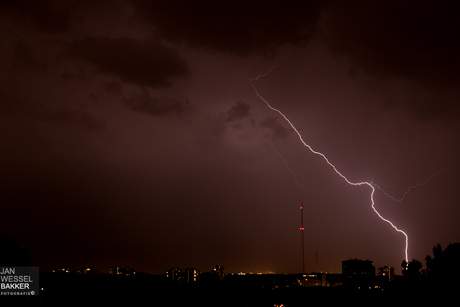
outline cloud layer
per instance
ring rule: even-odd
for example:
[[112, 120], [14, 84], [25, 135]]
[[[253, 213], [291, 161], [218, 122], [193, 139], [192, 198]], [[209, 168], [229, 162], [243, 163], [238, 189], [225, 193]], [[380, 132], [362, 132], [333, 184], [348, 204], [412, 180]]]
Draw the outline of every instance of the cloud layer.
[[209, 49], [232, 54], [245, 55], [252, 53], [264, 53], [269, 54], [275, 52], [278, 46], [286, 44], [304, 44], [310, 40], [314, 33], [320, 10], [320, 1], [313, 0], [307, 1], [297, 1], [289, 0], [281, 2], [254, 1], [223, 1], [201, 0], [191, 2], [187, 1], [152, 1], [132, 0], [131, 3], [136, 7], [138, 16], [143, 20], [152, 24], [159, 35], [164, 38], [176, 42], [183, 42], [195, 47]]
[[174, 78], [187, 76], [189, 74], [187, 62], [173, 49], [161, 43], [153, 41], [144, 41], [140, 42], [131, 38], [125, 37], [117, 38], [113, 39], [105, 37], [87, 37], [83, 39], [75, 41], [63, 49], [62, 55], [68, 57], [76, 58], [87, 62], [96, 66], [101, 72], [118, 76], [123, 82], [132, 83], [143, 86], [148, 86], [153, 88], [170, 86]]

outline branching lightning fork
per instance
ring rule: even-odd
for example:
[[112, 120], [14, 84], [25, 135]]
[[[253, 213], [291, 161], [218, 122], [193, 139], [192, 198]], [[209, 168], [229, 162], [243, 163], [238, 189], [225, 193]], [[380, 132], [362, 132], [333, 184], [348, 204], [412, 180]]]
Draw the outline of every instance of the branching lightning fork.
[[285, 165], [287, 170], [292, 173], [295, 183], [300, 187], [306, 190], [312, 191], [312, 190], [307, 188], [299, 183], [296, 176], [295, 172], [290, 168], [288, 164], [284, 158], [275, 148], [268, 139], [268, 142], [271, 147], [276, 154], [281, 158]]
[[418, 185], [411, 186], [403, 193], [402, 197], [398, 199], [384, 191], [380, 186], [376, 184], [372, 181], [371, 184], [378, 189], [388, 197], [397, 202], [402, 202], [406, 196], [411, 190], [424, 185], [428, 184], [429, 181], [440, 172], [446, 168], [442, 168], [430, 176], [425, 182], [417, 184]]
[[302, 144], [306, 147], [313, 153], [322, 157], [325, 161], [335, 172], [337, 174], [350, 185], [355, 186], [360, 186], [364, 185], [368, 186], [371, 190], [370, 197], [371, 206], [373, 210], [378, 216], [382, 220], [389, 224], [398, 232], [402, 233], [405, 238], [405, 259], [408, 263], [408, 235], [402, 230], [398, 228], [389, 220], [385, 218], [376, 210], [375, 206], [374, 195], [376, 188], [380, 189], [381, 188], [371, 182], [364, 181], [362, 182], [352, 182], [345, 176], [340, 172], [338, 170], [335, 165], [332, 164], [323, 153], [316, 151], [309, 145], [305, 142], [302, 136], [289, 119], [278, 109], [271, 106], [269, 102], [261, 96], [257, 89], [251, 81], [257, 80], [262, 76], [264, 76], [270, 72], [274, 67], [270, 71], [265, 74], [253, 79], [250, 81], [245, 80], [253, 89], [258, 97], [272, 110], [278, 113], [291, 127], [294, 130]]

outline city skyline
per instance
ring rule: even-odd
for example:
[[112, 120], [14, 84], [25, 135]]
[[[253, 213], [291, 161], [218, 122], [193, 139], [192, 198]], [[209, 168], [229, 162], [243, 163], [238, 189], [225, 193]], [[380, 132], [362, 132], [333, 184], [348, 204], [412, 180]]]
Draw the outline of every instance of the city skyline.
[[[205, 267], [219, 263], [234, 272], [264, 272], [297, 273], [302, 271], [299, 210], [302, 203], [306, 271], [340, 272], [343, 259], [371, 259], [377, 267], [390, 266], [398, 273], [405, 256], [405, 237], [374, 213], [372, 207], [408, 235], [408, 260], [424, 261], [434, 245], [460, 242], [458, 175], [460, 150], [459, 63], [458, 57], [459, 5], [449, 1], [378, 1], [370, 3], [359, 1], [284, 1], [276, 4], [259, 1], [180, 1], [106, 0], [65, 3], [50, 1], [0, 3], [1, 38], [0, 103], [0, 199], [2, 206], [1, 236], [11, 237], [23, 248], [32, 249], [32, 264], [47, 271], [60, 267], [131, 267], [143, 272], [159, 274], [172, 267]], [[312, 151], [321, 153], [347, 180], [339, 176], [323, 158]], [[351, 186], [348, 181], [369, 183]]]

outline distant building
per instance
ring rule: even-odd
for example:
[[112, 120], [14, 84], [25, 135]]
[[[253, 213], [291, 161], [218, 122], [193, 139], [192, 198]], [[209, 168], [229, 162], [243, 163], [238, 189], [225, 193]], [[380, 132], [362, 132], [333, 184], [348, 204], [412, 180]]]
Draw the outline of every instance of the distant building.
[[386, 280], [390, 281], [394, 281], [394, 269], [393, 267], [385, 266], [384, 267], [380, 267], [378, 270], [378, 275], [379, 277], [383, 277]]
[[56, 273], [72, 273], [72, 270], [71, 272], [70, 268], [65, 267], [61, 267], [61, 268], [56, 269], [51, 272]]
[[184, 278], [184, 273], [182, 269], [178, 268], [170, 268], [166, 273], [166, 278], [170, 280], [174, 280], [178, 282], [182, 282]]
[[302, 274], [297, 280], [298, 284], [301, 286], [307, 287], [318, 286], [326, 286], [326, 278], [325, 274], [317, 273], [312, 273], [310, 274]]
[[342, 285], [342, 274], [334, 274], [323, 272], [314, 272], [316, 273], [305, 274], [301, 274], [299, 278], [297, 278], [297, 284], [301, 286], [308, 287], [333, 287]]
[[222, 280], [224, 279], [225, 275], [224, 267], [219, 265], [215, 265], [217, 266], [211, 267], [211, 273], [216, 275], [219, 276], [219, 279]]
[[192, 282], [196, 282], [197, 280], [197, 278], [200, 273], [197, 269], [191, 268], [187, 268], [185, 271], [185, 282], [189, 283]]
[[375, 268], [372, 261], [367, 260], [349, 259], [351, 260], [342, 261], [342, 273], [344, 280], [344, 285], [360, 289], [373, 288], [375, 281]]
[[135, 271], [134, 269], [128, 267], [124, 268], [121, 268], [117, 266], [110, 268], [110, 272], [109, 273], [110, 275], [114, 275], [127, 276], [134, 277], [136, 272]]
[[80, 274], [87, 275], [97, 275], [98, 273], [98, 271], [96, 269], [88, 267], [86, 267], [82, 268], [79, 272]]
[[173, 280], [177, 282], [186, 282], [188, 283], [197, 281], [197, 278], [200, 273], [197, 269], [192, 268], [188, 268], [184, 270], [181, 269], [176, 267], [177, 268], [172, 268], [167, 271], [165, 275], [168, 280]]
[[109, 274], [112, 275], [118, 275], [119, 273], [120, 267], [116, 266], [111, 268], [110, 269]]

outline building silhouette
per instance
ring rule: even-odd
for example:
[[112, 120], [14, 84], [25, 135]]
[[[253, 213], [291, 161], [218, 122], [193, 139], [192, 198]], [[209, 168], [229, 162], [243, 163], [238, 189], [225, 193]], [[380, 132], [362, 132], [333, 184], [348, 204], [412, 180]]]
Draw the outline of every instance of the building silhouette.
[[79, 272], [80, 274], [87, 275], [97, 275], [98, 273], [99, 272], [95, 269], [90, 267], [86, 267], [82, 268]]
[[224, 279], [225, 275], [224, 267], [219, 265], [217, 265], [212, 267], [211, 268], [211, 273], [215, 275], [219, 276], [219, 279], [222, 280]]
[[177, 268], [171, 268], [167, 271], [166, 272], [166, 278], [169, 280], [173, 280], [179, 282], [181, 282], [183, 278], [183, 274], [184, 276], [182, 269], [175, 267]]
[[184, 282], [189, 283], [198, 281], [197, 280], [197, 278], [200, 273], [198, 269], [192, 268], [188, 268], [184, 270], [181, 269], [176, 267], [177, 268], [172, 268], [167, 271], [165, 275], [168, 280], [173, 280], [180, 283]]
[[197, 278], [200, 273], [197, 269], [191, 268], [187, 268], [185, 271], [185, 282], [189, 283], [192, 282], [196, 282], [197, 280]]
[[383, 278], [388, 281], [394, 281], [394, 269], [393, 267], [385, 266], [384, 267], [380, 267], [378, 270], [378, 276]]
[[342, 273], [344, 280], [344, 285], [350, 287], [360, 289], [365, 289], [374, 287], [375, 281], [375, 268], [372, 261], [368, 260], [350, 259], [351, 260], [342, 261]]
[[109, 275], [114, 275], [127, 276], [134, 277], [136, 273], [134, 269], [128, 267], [124, 268], [123, 268], [116, 266], [111, 268], [110, 267]]

